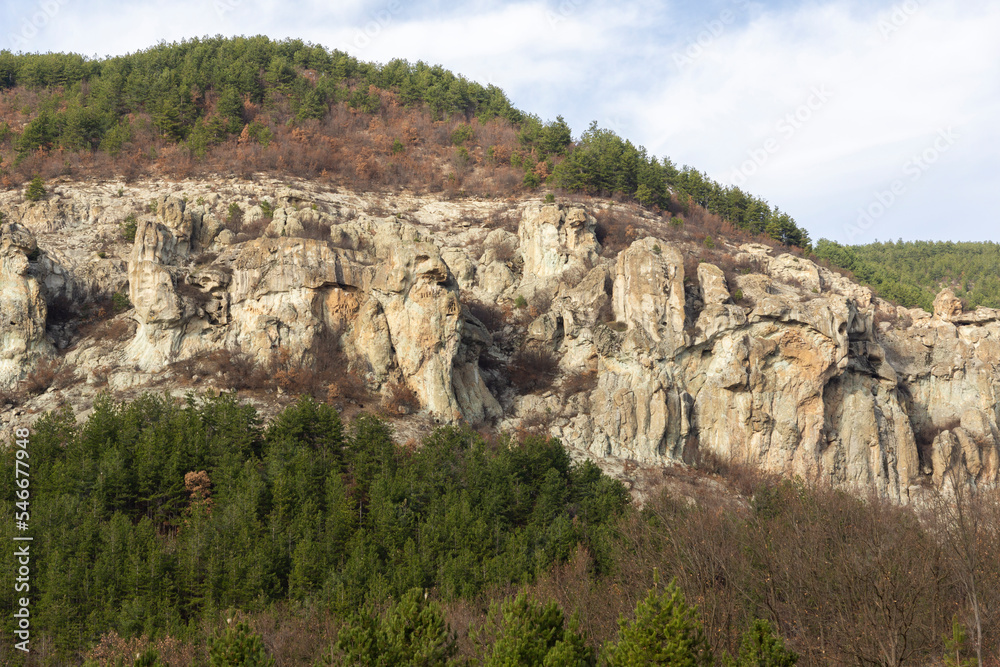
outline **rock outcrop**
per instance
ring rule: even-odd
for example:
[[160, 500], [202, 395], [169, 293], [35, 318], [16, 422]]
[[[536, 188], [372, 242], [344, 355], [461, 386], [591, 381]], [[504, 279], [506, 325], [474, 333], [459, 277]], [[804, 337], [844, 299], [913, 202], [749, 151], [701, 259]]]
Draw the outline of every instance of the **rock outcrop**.
[[[476, 228], [461, 211], [473, 206], [482, 220], [503, 204], [455, 203], [416, 197], [383, 200], [317, 190], [235, 184], [223, 195], [207, 187], [182, 195], [143, 192], [146, 210], [129, 209], [114, 193], [88, 198], [67, 188], [52, 202], [11, 205], [1, 238], [0, 382], [9, 386], [54, 350], [46, 326], [46, 299], [88, 300], [127, 287], [136, 332], [109, 357], [76, 350], [74, 358], [91, 377], [98, 364], [114, 363], [152, 378], [170, 364], [224, 348], [266, 365], [276, 358], [309, 367], [334, 349], [371, 390], [389, 392], [400, 386], [412, 391], [424, 413], [444, 422], [494, 420], [506, 428], [543, 414], [550, 430], [579, 455], [652, 467], [695, 460], [708, 455], [911, 503], [929, 488], [996, 484], [1000, 470], [1000, 310], [967, 311], [948, 289], [935, 300], [933, 314], [896, 307], [876, 298], [870, 290], [798, 256], [753, 243], [725, 249], [743, 268], [737, 272], [708, 261], [684, 264], [697, 249], [648, 234], [609, 257], [597, 239], [597, 220], [583, 207], [525, 202], [495, 218], [518, 223]], [[508, 381], [509, 367], [520, 350], [551, 358], [557, 381], [525, 395]], [[115, 255], [85, 242], [90, 225], [112, 239], [128, 215], [136, 224], [135, 241]]]
[[7, 223], [0, 228], [0, 388], [8, 388], [24, 377], [37, 360], [52, 353], [53, 347], [46, 335], [47, 306], [38, 282], [29, 272], [29, 262], [38, 258], [39, 252], [35, 239], [28, 229], [18, 223]]

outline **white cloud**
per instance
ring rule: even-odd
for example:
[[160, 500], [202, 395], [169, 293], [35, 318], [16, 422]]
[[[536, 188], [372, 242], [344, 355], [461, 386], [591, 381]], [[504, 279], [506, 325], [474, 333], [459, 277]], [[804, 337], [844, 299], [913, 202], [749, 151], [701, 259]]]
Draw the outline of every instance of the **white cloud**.
[[[653, 95], [636, 94], [632, 107], [640, 110], [636, 126], [659, 130], [648, 147], [702, 168], [723, 182], [732, 182], [734, 171], [757, 155], [770, 137], [776, 147], [745, 181], [744, 189], [763, 195], [792, 213], [816, 234], [844, 238], [844, 226], [856, 218], [856, 209], [867, 204], [873, 193], [901, 176], [905, 161], [931, 144], [939, 129], [953, 126], [961, 136], [946, 156], [957, 160], [938, 160], [905, 195], [938, 220], [955, 203], [946, 201], [950, 182], [956, 177], [955, 165], [989, 149], [1000, 90], [1000, 70], [994, 36], [1000, 28], [1000, 9], [958, 8], [926, 4], [894, 24], [889, 12], [869, 17], [852, 13], [846, 3], [810, 5], [792, 13], [767, 13], [742, 26], [732, 26], [696, 61], [678, 74], [665, 76]], [[882, 216], [867, 238], [909, 235], [914, 207], [893, 206]], [[831, 90], [830, 101], [818, 106], [793, 132], [782, 132], [782, 119], [804, 104], [816, 85]], [[979, 232], [952, 227], [937, 230], [936, 236], [975, 235]], [[979, 175], [986, 183], [997, 181], [995, 171]], [[970, 211], [986, 203], [969, 203]]]

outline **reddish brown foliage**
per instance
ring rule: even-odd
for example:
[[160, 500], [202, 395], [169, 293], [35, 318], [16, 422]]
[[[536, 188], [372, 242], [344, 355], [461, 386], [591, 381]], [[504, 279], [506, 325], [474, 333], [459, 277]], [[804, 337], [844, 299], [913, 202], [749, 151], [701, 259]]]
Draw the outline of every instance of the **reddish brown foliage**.
[[[62, 175], [77, 178], [120, 178], [128, 182], [144, 176], [178, 178], [229, 175], [252, 179], [260, 172], [313, 179], [365, 192], [406, 188], [419, 192], [447, 190], [455, 195], [498, 196], [521, 192], [522, 172], [509, 165], [509, 156], [519, 145], [516, 128], [505, 120], [469, 121], [473, 136], [463, 146], [469, 156], [455, 163], [456, 150], [450, 138], [456, 128], [467, 121], [463, 118], [435, 121], [427, 109], [399, 105], [393, 93], [374, 89], [381, 99], [380, 110], [372, 116], [351, 109], [343, 102], [331, 105], [325, 118], [287, 124], [292, 114], [287, 98], [276, 92], [264, 107], [244, 104], [249, 120], [267, 128], [272, 137], [263, 143], [254, 140], [249, 129], [209, 148], [203, 158], [195, 155], [185, 143], [177, 144], [160, 135], [148, 114], [130, 116], [131, 139], [116, 157], [100, 151], [41, 150], [17, 160], [11, 137], [1, 147], [3, 187], [19, 187], [37, 174], [48, 180]], [[18, 131], [32, 118], [21, 115], [22, 108], [37, 109], [45, 93], [16, 88], [0, 94], [0, 120]], [[209, 117], [214, 111], [214, 95], [209, 94], [205, 106]], [[403, 145], [403, 151], [392, 151], [396, 139]]]

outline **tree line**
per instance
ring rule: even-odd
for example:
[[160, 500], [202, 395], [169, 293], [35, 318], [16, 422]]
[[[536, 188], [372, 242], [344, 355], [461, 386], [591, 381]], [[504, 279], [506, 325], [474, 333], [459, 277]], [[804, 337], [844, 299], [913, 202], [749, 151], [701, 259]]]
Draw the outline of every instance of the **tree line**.
[[299, 123], [327, 118], [332, 105], [344, 104], [357, 113], [378, 114], [382, 106], [380, 91], [391, 91], [400, 105], [424, 107], [434, 118], [499, 119], [517, 129], [521, 147], [507, 156], [502, 145], [486, 146], [490, 160], [508, 161], [523, 172], [522, 187], [536, 188], [546, 183], [568, 191], [627, 198], [651, 207], [700, 206], [751, 233], [765, 235], [784, 244], [809, 248], [809, 236], [790, 216], [733, 186], [725, 187], [689, 166], [678, 170], [668, 158], [659, 159], [594, 123], [576, 142], [562, 116], [548, 123], [515, 108], [501, 89], [472, 82], [441, 67], [395, 59], [383, 65], [362, 62], [344, 53], [294, 39], [275, 41], [257, 36], [229, 38], [216, 37], [165, 43], [124, 56], [93, 60], [74, 54], [16, 54], [0, 51], [0, 91], [12, 107], [0, 121], [0, 146], [10, 145], [16, 163], [39, 151], [101, 151], [117, 158], [144, 129], [145, 118], [161, 140], [184, 147], [200, 159], [215, 146], [244, 137], [266, 145], [278, 130], [273, 125], [256, 121], [252, 108], [269, 108], [278, 123]]
[[815, 246], [815, 255], [850, 271], [858, 281], [871, 287], [881, 297], [908, 307], [919, 307], [930, 311], [935, 297], [942, 288], [951, 287], [958, 297], [964, 300], [967, 308], [985, 307], [1000, 308], [1000, 275], [996, 269], [1000, 264], [1000, 244], [993, 242], [888, 241], [848, 247], [822, 238]]
[[[431, 589], [444, 599], [475, 596], [491, 585], [523, 584], [582, 545], [595, 555], [599, 570], [611, 562], [611, 526], [627, 505], [628, 492], [589, 463], [574, 465], [558, 441], [538, 437], [487, 442], [469, 429], [441, 428], [428, 435], [418, 449], [396, 447], [389, 426], [376, 417], [362, 416], [346, 428], [333, 408], [304, 397], [262, 428], [254, 409], [225, 394], [182, 405], [150, 394], [125, 405], [101, 398], [83, 426], [68, 409], [48, 414], [34, 428], [30, 448], [34, 571], [32, 593], [34, 623], [67, 656], [112, 630], [123, 636], [166, 633], [190, 636], [202, 621], [229, 607], [257, 611], [277, 601], [322, 605], [340, 613], [399, 596], [411, 589]], [[3, 511], [14, 512], [14, 457], [4, 454]], [[13, 580], [1, 596], [13, 608]]]
[[[298, 647], [300, 664], [381, 664], [374, 656], [438, 656], [419, 664], [706, 664], [770, 646], [784, 662], [740, 664], [807, 664], [844, 663], [898, 665], [952, 657], [990, 659], [1000, 654], [1000, 508], [996, 493], [963, 494], [917, 509], [769, 476], [735, 465], [710, 467], [724, 487], [650, 490], [641, 509], [629, 503], [629, 493], [590, 462], [574, 463], [558, 441], [542, 437], [484, 436], [466, 427], [442, 427], [402, 447], [384, 420], [365, 414], [345, 425], [332, 407], [303, 397], [264, 425], [253, 407], [225, 394], [176, 400], [147, 395], [125, 404], [101, 398], [81, 424], [66, 407], [38, 420], [30, 437], [32, 554], [31, 613], [41, 664], [79, 664], [104, 645], [151, 646], [169, 640], [189, 648], [193, 665], [217, 655], [248, 651], [270, 661], [281, 637]], [[6, 448], [0, 458], [0, 513], [15, 513], [14, 451]], [[0, 597], [5, 608], [14, 608], [13, 568], [3, 569]], [[0, 540], [14, 537], [13, 521], [0, 522]], [[118, 654], [130, 665], [136, 651], [123, 648]]]

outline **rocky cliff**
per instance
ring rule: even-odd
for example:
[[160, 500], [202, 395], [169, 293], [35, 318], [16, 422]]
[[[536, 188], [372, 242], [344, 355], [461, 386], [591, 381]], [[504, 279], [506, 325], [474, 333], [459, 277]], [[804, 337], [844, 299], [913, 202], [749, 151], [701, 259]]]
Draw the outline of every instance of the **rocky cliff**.
[[[947, 290], [936, 300], [934, 313], [898, 308], [874, 297], [870, 291], [806, 259], [756, 244], [722, 246], [730, 265], [696, 260], [701, 247], [656, 237], [656, 228], [612, 256], [598, 243], [593, 212], [606, 204], [558, 205], [537, 202], [447, 201], [433, 196], [375, 196], [325, 190], [309, 183], [220, 183], [60, 184], [46, 202], [24, 202], [11, 192], [0, 197], [4, 221], [0, 243], [0, 383], [8, 389], [3, 426], [64, 401], [85, 409], [96, 393], [168, 388], [184, 379], [185, 362], [224, 352], [262, 369], [330, 365], [330, 359], [376, 394], [409, 391], [423, 415], [445, 422], [491, 422], [508, 429], [529, 423], [546, 429], [578, 453], [620, 470], [625, 463], [648, 467], [695, 460], [707, 453], [809, 480], [877, 493], [904, 503], [952, 483], [996, 484], [999, 465], [1000, 312], [982, 309], [968, 314]], [[207, 373], [198, 386], [228, 389], [230, 375]], [[62, 379], [38, 385], [41, 371]], [[26, 383], [45, 393], [36, 397], [22, 390]]]

